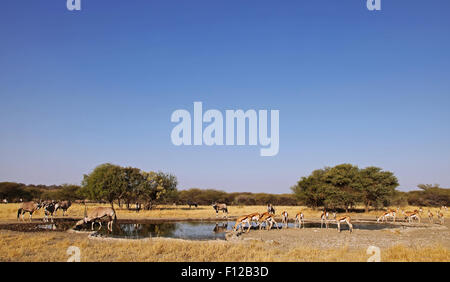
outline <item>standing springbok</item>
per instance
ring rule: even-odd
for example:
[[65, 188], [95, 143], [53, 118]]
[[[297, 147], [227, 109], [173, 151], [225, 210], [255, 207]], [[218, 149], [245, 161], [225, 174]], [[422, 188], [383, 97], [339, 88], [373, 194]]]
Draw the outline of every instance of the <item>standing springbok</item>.
[[267, 212], [271, 214], [275, 214], [275, 210], [273, 206], [271, 206], [273, 205], [269, 203], [267, 206]]
[[260, 231], [262, 228], [262, 223], [265, 222], [265, 227], [268, 231], [269, 230], [272, 228], [273, 224], [275, 224], [276, 228], [279, 229], [278, 225], [274, 218], [274, 214], [268, 213], [270, 212], [266, 212], [262, 214], [259, 220]]
[[285, 211], [283, 211], [281, 215], [282, 215], [282, 224], [286, 225], [285, 226], [285, 228], [288, 228], [288, 213]]
[[437, 217], [441, 225], [445, 224], [444, 223], [444, 215], [442, 211], [440, 209], [437, 213]]
[[213, 208], [216, 212], [216, 217], [218, 217], [219, 210], [220, 210], [224, 213], [222, 214], [226, 214], [226, 216], [223, 216], [227, 218], [228, 216], [228, 209], [226, 204], [224, 203], [219, 203], [215, 202], [212, 206]]
[[40, 209], [42, 205], [39, 201], [39, 203], [36, 203], [32, 201], [28, 202], [24, 202], [20, 204], [17, 214], [17, 219], [19, 220], [20, 215], [22, 215], [22, 221], [24, 221], [24, 214], [28, 212], [30, 214], [29, 218], [31, 222], [32, 218], [32, 214], [36, 211]]
[[428, 214], [429, 222], [432, 223], [433, 223], [433, 213], [429, 210], [428, 209]]
[[303, 229], [304, 227], [304, 216], [302, 212], [300, 210], [300, 212], [296, 214], [294, 225], [294, 229], [295, 228], [297, 223], [298, 223], [298, 228], [301, 228], [302, 223], [303, 225]]
[[98, 230], [100, 230], [102, 226], [101, 219], [105, 217], [108, 217], [109, 221], [108, 222], [107, 227], [109, 231], [112, 231], [112, 228], [113, 222], [117, 220], [116, 214], [115, 210], [111, 207], [97, 207], [88, 212], [84, 219], [80, 220], [76, 223], [75, 227], [78, 227], [84, 224], [91, 222], [91, 229], [94, 230], [94, 225], [97, 220], [99, 221], [100, 226]]
[[336, 213], [333, 214], [335, 220], [336, 220], [338, 232], [341, 232], [340, 225], [341, 222], [346, 222], [349, 227], [349, 230], [351, 234], [353, 230], [353, 226], [351, 222], [351, 218], [348, 216], [341, 216], [337, 217]]
[[63, 201], [56, 203], [55, 210], [55, 215], [58, 209], [62, 209], [63, 211], [63, 216], [65, 216], [65, 212], [66, 213], [68, 209], [71, 205], [72, 204], [70, 200], [66, 201]]
[[329, 215], [328, 211], [324, 210], [321, 215], [320, 217], [321, 219], [321, 229], [323, 226], [324, 221], [327, 229], [328, 229], [328, 219]]

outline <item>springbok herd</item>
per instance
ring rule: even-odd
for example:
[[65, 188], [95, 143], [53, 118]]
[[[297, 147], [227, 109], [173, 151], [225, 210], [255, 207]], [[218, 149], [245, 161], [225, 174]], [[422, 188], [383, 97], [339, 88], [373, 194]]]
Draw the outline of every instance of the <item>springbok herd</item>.
[[[278, 225], [274, 218], [275, 216], [275, 210], [270, 203], [267, 207], [267, 212], [261, 213], [254, 213], [247, 215], [241, 216], [237, 219], [232, 231], [239, 231], [243, 232], [247, 224], [247, 233], [249, 232], [255, 222], [261, 231], [264, 222], [265, 229], [270, 230], [274, 224], [277, 229], [279, 229]], [[391, 218], [393, 222], [395, 222], [397, 215], [403, 215], [405, 221], [411, 223], [416, 219], [420, 224], [423, 211], [422, 207], [421, 209], [412, 211], [404, 211], [399, 208], [395, 210], [390, 209], [377, 217], [377, 223], [384, 222], [388, 222], [388, 218]], [[345, 223], [348, 225], [350, 233], [353, 231], [353, 225], [350, 216], [337, 216], [336, 212], [333, 212], [333, 218], [331, 221], [336, 223], [338, 232], [342, 231], [340, 227], [341, 223]], [[294, 228], [301, 228], [302, 224], [304, 229], [304, 214], [300, 211], [295, 215], [294, 222]], [[320, 214], [321, 229], [325, 223], [325, 227], [328, 228], [329, 216], [329, 212], [325, 210]], [[436, 213], [439, 224], [444, 225], [444, 215], [442, 210], [447, 210], [447, 206], [443, 206]], [[284, 210], [281, 214], [282, 223], [287, 229], [288, 225], [288, 213]], [[427, 214], [430, 223], [433, 223], [433, 214], [429, 209]], [[218, 214], [218, 204], [213, 204], [213, 207]], [[226, 213], [228, 213], [228, 211], [225, 204], [219, 204], [220, 205], [225, 205]]]
[[[273, 225], [279, 230], [278, 224], [275, 220], [275, 208], [270, 204], [268, 204], [266, 213], [254, 213], [238, 217], [232, 231], [239, 231], [244, 232], [245, 225], [249, 225], [246, 232], [248, 233], [255, 222], [260, 231], [264, 223], [266, 231], [272, 229]], [[71, 205], [71, 201], [47, 201], [35, 202], [31, 201], [20, 204], [17, 214], [18, 221], [21, 215], [24, 222], [24, 214], [29, 212], [29, 219], [32, 220], [33, 213], [41, 208], [44, 208], [44, 222], [49, 222], [48, 216], [50, 215], [53, 223], [53, 216], [59, 208], [63, 210], [63, 216], [65, 216], [67, 211]], [[91, 209], [88, 213], [85, 205], [85, 214], [84, 218], [76, 223], [75, 227], [79, 227], [84, 224], [91, 223], [91, 229], [93, 230], [95, 222], [99, 222], [101, 228], [102, 224], [100, 219], [107, 218], [109, 219], [107, 226], [108, 230], [112, 230], [113, 222], [117, 219], [115, 210], [110, 207], [98, 207]], [[395, 210], [390, 209], [376, 218], [378, 223], [387, 222], [390, 218], [394, 223], [398, 215], [403, 215], [405, 221], [411, 223], [416, 220], [420, 223], [423, 212], [422, 208], [412, 211], [404, 211], [399, 208]], [[342, 222], [347, 224], [350, 232], [354, 231], [350, 216], [337, 216], [336, 212], [333, 212], [333, 218], [331, 221], [336, 223], [338, 232], [342, 231], [340, 226]], [[228, 208], [226, 204], [222, 203], [214, 203], [212, 206], [216, 213], [216, 218], [221, 210], [224, 216], [228, 217]], [[295, 215], [294, 222], [294, 227], [304, 228], [304, 214], [300, 211]], [[329, 217], [329, 212], [325, 210], [320, 214], [321, 228], [325, 225], [328, 229]], [[440, 224], [444, 224], [444, 217], [443, 210], [447, 210], [447, 206], [442, 206], [435, 214]], [[289, 219], [287, 211], [281, 213], [282, 220], [281, 224], [287, 228]], [[434, 214], [429, 209], [427, 214], [430, 223], [433, 223]]]

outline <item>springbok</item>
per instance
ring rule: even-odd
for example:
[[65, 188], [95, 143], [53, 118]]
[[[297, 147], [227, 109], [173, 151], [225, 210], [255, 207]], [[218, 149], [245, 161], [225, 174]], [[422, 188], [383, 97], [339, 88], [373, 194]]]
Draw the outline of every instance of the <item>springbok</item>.
[[248, 215], [250, 219], [250, 223], [251, 223], [255, 222], [257, 225], [258, 227], [259, 218], [260, 220], [261, 214], [259, 213], [253, 213]]
[[392, 217], [393, 218], [393, 222], [395, 222], [396, 216], [396, 211], [392, 210], [388, 210], [390, 211], [385, 212], [379, 217], [377, 219], [377, 223], [379, 223], [381, 219], [381, 222], [385, 222], [384, 221], [388, 222], [388, 218]]
[[268, 213], [270, 212], [266, 212], [262, 214], [259, 220], [260, 231], [262, 228], [262, 223], [265, 222], [265, 227], [268, 231], [269, 230], [272, 228], [273, 224], [275, 224], [276, 228], [279, 229], [278, 225], [274, 218], [274, 214]]
[[432, 223], [433, 223], [433, 213], [429, 210], [428, 209], [428, 214], [429, 222]]
[[328, 211], [324, 210], [321, 215], [320, 217], [321, 219], [321, 229], [323, 226], [324, 221], [327, 229], [328, 229], [328, 219], [329, 215]]
[[84, 224], [91, 222], [91, 229], [94, 230], [94, 225], [97, 220], [99, 221], [100, 226], [98, 230], [100, 230], [102, 226], [101, 219], [107, 216], [109, 220], [107, 226], [108, 230], [112, 231], [112, 228], [113, 222], [117, 220], [116, 214], [115, 210], [111, 207], [97, 207], [88, 212], [84, 219], [80, 220], [76, 223], [75, 227], [78, 227]]
[[238, 226], [240, 225], [240, 228], [239, 228], [243, 233], [245, 225], [246, 224], [248, 224], [247, 234], [250, 231], [251, 227], [251, 217], [250, 219], [249, 215], [245, 215], [240, 217], [236, 220], [235, 226], [233, 227], [233, 231], [236, 231]]
[[70, 200], [67, 201], [63, 201], [56, 203], [55, 210], [55, 216], [58, 209], [62, 209], [63, 211], [63, 216], [65, 216], [65, 212], [66, 213], [68, 209], [71, 205], [72, 204]]
[[408, 220], [409, 223], [412, 223], [413, 219], [417, 219], [419, 222], [420, 224], [421, 219], [418, 211], [411, 212], [407, 211], [402, 213], [404, 214], [405, 217], [405, 220]]
[[267, 207], [267, 212], [271, 214], [275, 214], [275, 210], [273, 206], [271, 205], [273, 204], [268, 204]]
[[228, 216], [228, 212], [227, 205], [224, 203], [219, 203], [215, 202], [212, 206], [213, 208], [216, 212], [216, 217], [218, 217], [219, 210], [220, 210], [224, 213], [222, 214], [226, 214], [226, 219]]
[[304, 227], [304, 216], [302, 212], [300, 210], [300, 212], [296, 214], [295, 218], [294, 227], [295, 229], [297, 222], [298, 224], [298, 228], [301, 228], [302, 223], [303, 225], [303, 229]]
[[28, 202], [24, 202], [20, 204], [17, 214], [17, 219], [19, 220], [20, 215], [22, 215], [22, 221], [24, 221], [24, 215], [27, 211], [30, 214], [29, 219], [32, 220], [32, 214], [36, 211], [40, 209], [42, 205], [42, 203], [36, 203], [32, 201]]
[[281, 215], [282, 215], [282, 224], [286, 225], [285, 226], [285, 228], [288, 228], [288, 213], [285, 211], [283, 211]]
[[336, 220], [338, 232], [341, 232], [340, 225], [341, 222], [346, 222], [349, 227], [349, 230], [351, 234], [353, 230], [353, 226], [351, 222], [351, 218], [348, 216], [341, 216], [337, 217], [336, 213], [334, 213], [334, 219]]
[[442, 211], [440, 209], [438, 213], [437, 211], [437, 217], [441, 225], [445, 224], [444, 223], [444, 215]]

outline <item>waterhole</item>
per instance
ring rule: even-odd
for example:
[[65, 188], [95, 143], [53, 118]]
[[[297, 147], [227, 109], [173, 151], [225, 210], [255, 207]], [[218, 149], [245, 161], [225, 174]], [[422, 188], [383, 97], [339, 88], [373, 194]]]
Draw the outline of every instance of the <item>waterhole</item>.
[[[94, 225], [95, 235], [104, 237], [125, 238], [132, 239], [158, 237], [175, 238], [193, 240], [225, 240], [226, 231], [232, 230], [235, 222], [207, 222], [203, 221], [195, 222], [183, 222], [154, 222], [116, 223], [113, 228], [113, 231], [108, 231], [105, 223], [98, 231], [99, 225], [97, 224]], [[365, 230], [379, 230], [389, 228], [399, 227], [391, 224], [364, 223], [353, 223], [354, 229]], [[305, 223], [305, 228], [320, 228], [320, 223]], [[341, 224], [341, 231], [349, 230], [347, 224]], [[337, 225], [330, 223], [329, 228], [337, 229]], [[294, 227], [293, 223], [288, 223], [289, 229]], [[255, 223], [251, 229], [256, 230], [260, 228], [257, 228]], [[83, 230], [90, 230], [90, 225]], [[279, 228], [283, 228], [279, 222]], [[273, 229], [277, 229], [274, 225]]]

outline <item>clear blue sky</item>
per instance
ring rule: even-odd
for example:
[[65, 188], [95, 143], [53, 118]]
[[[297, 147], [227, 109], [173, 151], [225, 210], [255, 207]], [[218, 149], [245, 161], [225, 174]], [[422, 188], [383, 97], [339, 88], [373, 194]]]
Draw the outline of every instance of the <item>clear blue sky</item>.
[[[366, 9], [365, 0], [282, 0], [151, 0], [131, 1], [82, 0], [82, 12], [67, 12], [64, 0], [3, 1], [0, 11], [0, 180], [39, 184], [80, 183], [83, 175], [102, 163], [107, 162], [149, 170], [162, 170], [177, 175], [181, 188], [199, 187], [236, 191], [284, 193], [300, 178], [315, 169], [342, 163], [352, 163], [362, 167], [373, 165], [395, 172], [403, 189], [413, 188], [420, 183], [439, 183], [444, 187], [450, 187], [450, 4], [448, 0], [382, 0], [382, 12], [371, 12]], [[173, 146], [169, 137], [173, 126], [169, 117], [174, 110], [182, 108], [192, 111], [193, 101], [202, 101], [205, 109], [280, 109], [280, 151], [276, 157], [261, 157], [257, 147]]]

